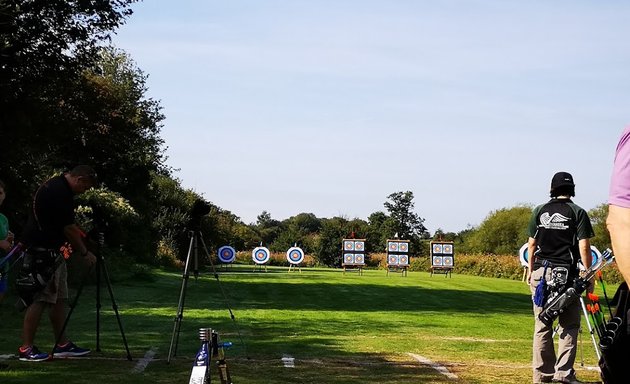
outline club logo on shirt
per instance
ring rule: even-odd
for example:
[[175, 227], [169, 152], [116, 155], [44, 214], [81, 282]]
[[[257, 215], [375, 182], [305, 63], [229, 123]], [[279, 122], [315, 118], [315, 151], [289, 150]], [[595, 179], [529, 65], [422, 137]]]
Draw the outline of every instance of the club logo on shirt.
[[565, 230], [569, 228], [565, 223], [571, 219], [564, 216], [557, 212], [551, 215], [547, 212], [543, 212], [540, 217], [541, 226], [546, 229]]

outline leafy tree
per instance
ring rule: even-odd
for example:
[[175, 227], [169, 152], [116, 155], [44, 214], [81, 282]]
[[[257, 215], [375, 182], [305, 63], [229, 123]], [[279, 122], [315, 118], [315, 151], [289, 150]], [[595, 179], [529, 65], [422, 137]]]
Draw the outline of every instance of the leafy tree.
[[384, 205], [394, 222], [394, 226], [400, 238], [409, 239], [415, 236], [419, 236], [426, 231], [426, 227], [423, 225], [424, 219], [414, 212], [413, 192], [410, 191], [393, 193], [388, 196], [389, 201], [385, 201]]
[[423, 254], [424, 248], [419, 240], [428, 237], [428, 233], [426, 228], [423, 223], [424, 219], [414, 212], [414, 204], [413, 200], [414, 196], [410, 190], [405, 192], [397, 192], [389, 195], [388, 198], [391, 201], [386, 201], [384, 205], [388, 212], [393, 223], [388, 225], [393, 227], [400, 238], [410, 240], [410, 254], [415, 255]]
[[517, 255], [519, 249], [527, 240], [527, 227], [533, 207], [525, 205], [509, 208], [505, 208], [494, 211], [489, 214], [479, 226], [466, 236], [464, 246], [465, 251], [473, 253], [498, 254], [508, 254]]
[[450, 241], [454, 241], [456, 240], [458, 235], [456, 233], [452, 232], [445, 232], [440, 228], [438, 228], [435, 232], [432, 239], [437, 240]]
[[[75, 93], [83, 80], [84, 70], [92, 68], [100, 58], [97, 52], [113, 32], [131, 14], [130, 5], [136, 0], [53, 1], [1, 0], [0, 5], [0, 108], [0, 142], [8, 143], [0, 153], [0, 176], [11, 188], [13, 198], [5, 208], [15, 215], [13, 223], [19, 225], [24, 219], [31, 193], [42, 180], [61, 169], [77, 163], [76, 159], [89, 164], [83, 141], [88, 135], [80, 135], [71, 122], [79, 108], [68, 103], [67, 96]], [[86, 122], [78, 118], [77, 124]]]
[[589, 216], [595, 233], [595, 237], [591, 239], [591, 244], [598, 248], [601, 252], [602, 251], [607, 248], [611, 247], [610, 235], [607, 228], [606, 223], [606, 219], [608, 215], [608, 204], [601, 204], [596, 207], [588, 211]]
[[332, 217], [334, 218], [322, 220], [322, 227], [320, 233], [319, 243], [316, 252], [316, 256], [320, 264], [332, 267], [341, 267], [341, 255], [342, 247], [341, 240], [349, 235], [348, 230], [348, 220], [341, 217]]
[[321, 227], [321, 221], [313, 213], [301, 213], [284, 220], [281, 224], [281, 228], [277, 236], [270, 249], [277, 252], [281, 252], [285, 251], [296, 244], [302, 248], [307, 253], [311, 253], [315, 251], [314, 237], [319, 231]]
[[367, 225], [366, 246], [366, 250], [370, 252], [383, 252], [386, 245], [386, 240], [394, 237], [396, 230], [395, 221], [382, 211], [378, 211], [371, 214], [368, 218]]
[[270, 213], [265, 210], [263, 210], [260, 215], [257, 216], [257, 220], [256, 225], [261, 228], [264, 228], [273, 225], [274, 220], [272, 218]]

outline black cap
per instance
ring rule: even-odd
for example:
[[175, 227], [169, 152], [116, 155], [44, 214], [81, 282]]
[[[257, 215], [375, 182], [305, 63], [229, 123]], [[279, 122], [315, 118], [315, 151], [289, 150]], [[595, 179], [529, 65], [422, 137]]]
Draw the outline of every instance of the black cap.
[[568, 186], [573, 187], [575, 186], [572, 175], [570, 173], [566, 172], [557, 172], [553, 177], [551, 183], [551, 191], [552, 191], [560, 187], [563, 187]]

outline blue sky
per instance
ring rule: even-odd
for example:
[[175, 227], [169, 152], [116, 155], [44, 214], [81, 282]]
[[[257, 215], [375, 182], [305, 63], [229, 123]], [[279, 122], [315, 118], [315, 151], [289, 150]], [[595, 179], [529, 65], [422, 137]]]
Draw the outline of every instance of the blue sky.
[[588, 210], [605, 202], [615, 146], [624, 126], [630, 123], [630, 22], [630, 3], [615, 1], [396, 1], [342, 0], [170, 1], [146, 0], [133, 6], [134, 13], [113, 39], [113, 44], [127, 52], [149, 77], [147, 96], [160, 101], [166, 118], [162, 132], [169, 164], [183, 184], [250, 223], [264, 210], [280, 221], [304, 211], [323, 217], [343, 216], [364, 218], [381, 209], [389, 193], [411, 190], [414, 194], [415, 209], [432, 233], [438, 228], [455, 232], [480, 224], [491, 211], [520, 204], [539, 204], [547, 199], [550, 180], [555, 171], [571, 171], [577, 184], [575, 201]]

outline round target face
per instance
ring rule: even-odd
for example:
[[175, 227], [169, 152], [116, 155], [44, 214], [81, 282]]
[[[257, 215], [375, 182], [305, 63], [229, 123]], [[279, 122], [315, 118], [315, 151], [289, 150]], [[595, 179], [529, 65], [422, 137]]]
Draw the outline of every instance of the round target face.
[[[594, 267], [598, 265], [603, 260], [602, 256], [600, 252], [595, 246], [591, 246], [591, 253], [592, 259], [591, 266]], [[587, 269], [583, 265], [581, 260], [578, 261], [578, 266], [579, 270], [583, 270]]]
[[269, 261], [270, 257], [270, 253], [268, 249], [265, 247], [256, 247], [252, 252], [252, 260], [257, 264], [264, 264]]
[[408, 250], [408, 244], [406, 243], [399, 243], [399, 251], [402, 252], [407, 252]]
[[528, 243], [526, 243], [520, 248], [519, 253], [520, 262], [523, 267], [528, 267], [528, 257], [529, 259], [528, 250]]
[[219, 248], [218, 253], [218, 257], [221, 262], [226, 263], [231, 263], [235, 260], [236, 256], [236, 252], [233, 247], [229, 246], [223, 246]]
[[354, 250], [354, 242], [352, 241], [344, 241], [344, 250]]
[[363, 251], [364, 249], [364, 242], [360, 241], [356, 241], [354, 245], [356, 251]]
[[397, 264], [398, 264], [399, 260], [398, 256], [396, 255], [390, 255], [388, 258], [388, 264], [392, 265]]
[[446, 254], [452, 254], [453, 252], [453, 246], [450, 244], [444, 244], [443, 247], [443, 253]]
[[600, 252], [595, 246], [591, 246], [592, 264], [590, 265], [595, 266], [596, 266], [600, 264], [602, 260], [602, 256]]
[[433, 247], [433, 253], [435, 253], [439, 254], [443, 253], [443, 249], [442, 244], [434, 244]]
[[442, 266], [442, 257], [440, 256], [436, 256], [434, 257], [433, 258], [433, 265], [436, 266]]
[[452, 267], [453, 265], [453, 258], [449, 256], [450, 257], [444, 257], [443, 260], [443, 265], [448, 267]]
[[344, 254], [344, 263], [353, 263], [354, 261], [354, 255], [352, 254]]
[[356, 254], [355, 257], [355, 263], [358, 264], [364, 264], [364, 255], [362, 254]]
[[397, 252], [399, 248], [398, 243], [394, 242], [390, 242], [388, 248], [389, 251], [392, 252]]
[[287, 260], [292, 264], [298, 264], [302, 262], [304, 258], [304, 253], [302, 249], [298, 247], [291, 247], [287, 252]]
[[406, 255], [400, 255], [399, 259], [399, 263], [402, 264], [406, 265], [409, 264], [408, 256]]

